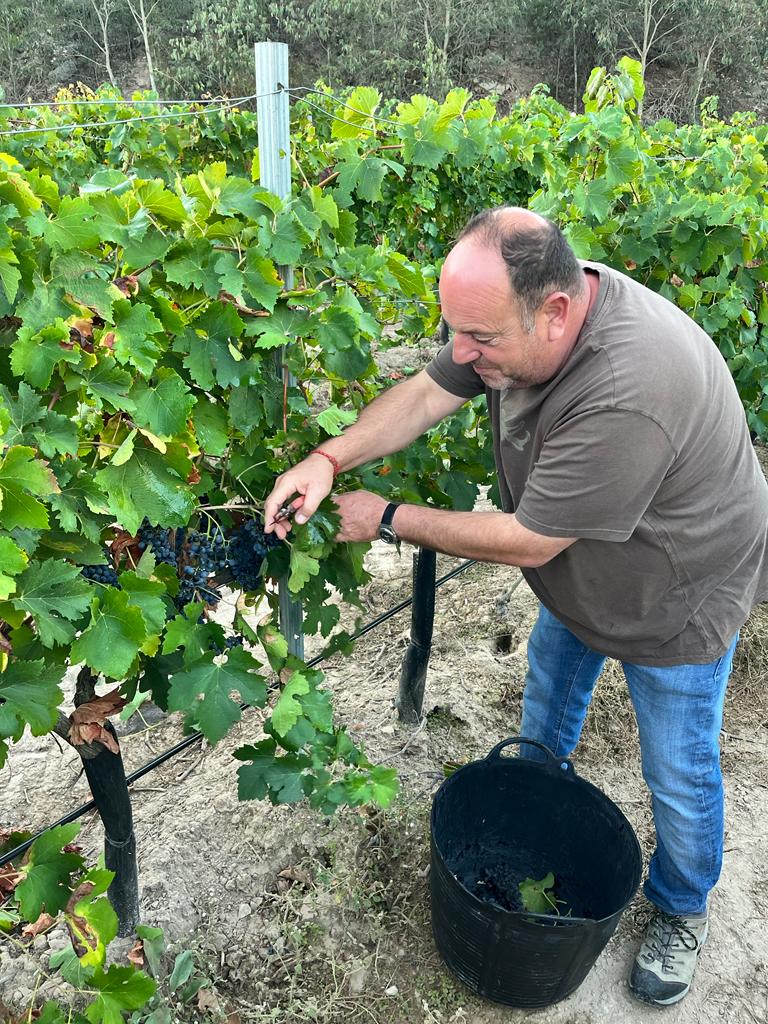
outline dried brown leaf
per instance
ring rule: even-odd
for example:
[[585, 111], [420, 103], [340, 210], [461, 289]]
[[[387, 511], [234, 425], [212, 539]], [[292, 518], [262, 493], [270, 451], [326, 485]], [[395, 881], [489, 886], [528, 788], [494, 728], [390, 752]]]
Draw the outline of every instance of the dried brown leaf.
[[127, 952], [127, 960], [137, 968], [144, 968], [146, 960], [145, 962], [143, 940], [137, 939], [132, 948]]
[[294, 865], [290, 865], [283, 869], [278, 874], [278, 878], [286, 879], [293, 882], [299, 883], [306, 887], [312, 886], [312, 878], [308, 871], [301, 867]]
[[54, 924], [55, 920], [50, 914], [43, 912], [35, 922], [26, 924], [21, 933], [24, 937], [33, 938], [50, 928]]
[[114, 736], [103, 727], [108, 717], [117, 713], [126, 705], [127, 700], [119, 694], [118, 688], [104, 695], [82, 704], [69, 716], [71, 724], [68, 738], [73, 745], [100, 743], [115, 754], [119, 753], [119, 747]]
[[220, 1004], [216, 993], [212, 989], [202, 988], [197, 992], [197, 1005], [199, 1010], [215, 1013], [220, 1012]]

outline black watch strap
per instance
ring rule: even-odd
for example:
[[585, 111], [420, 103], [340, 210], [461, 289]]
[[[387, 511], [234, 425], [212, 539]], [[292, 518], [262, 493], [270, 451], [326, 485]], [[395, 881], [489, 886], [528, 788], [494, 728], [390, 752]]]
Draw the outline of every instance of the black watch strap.
[[399, 551], [400, 540], [392, 524], [394, 513], [399, 508], [401, 503], [395, 502], [391, 502], [386, 507], [378, 528], [378, 538], [387, 543], [396, 545]]
[[391, 527], [391, 526], [395, 511], [400, 507], [401, 503], [399, 502], [390, 502], [387, 506], [383, 514], [380, 525]]

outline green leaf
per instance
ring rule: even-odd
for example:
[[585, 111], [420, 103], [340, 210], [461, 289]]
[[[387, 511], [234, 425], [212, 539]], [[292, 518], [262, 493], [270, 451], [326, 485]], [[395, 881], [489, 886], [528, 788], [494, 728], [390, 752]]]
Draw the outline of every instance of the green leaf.
[[215, 663], [213, 654], [208, 654], [185, 670], [171, 676], [168, 705], [170, 710], [184, 711], [186, 725], [198, 727], [212, 745], [225, 736], [233, 724], [241, 719], [240, 706], [229, 697], [232, 691], [238, 692], [243, 701], [262, 707], [266, 700], [266, 681], [253, 670], [259, 665], [252, 656], [242, 648], [232, 648], [222, 663]]
[[44, 456], [51, 458], [58, 454], [76, 456], [78, 449], [78, 436], [77, 425], [70, 419], [53, 411], [46, 411], [42, 419], [31, 433]]
[[129, 461], [121, 466], [108, 466], [96, 473], [96, 483], [103, 489], [113, 514], [125, 529], [135, 534], [145, 515], [152, 523], [165, 527], [186, 525], [198, 502], [193, 491], [178, 475], [169, 464], [168, 458], [153, 450], [137, 448]]
[[252, 248], [246, 254], [246, 261], [243, 273], [243, 297], [248, 304], [257, 304], [272, 312], [283, 284], [272, 261], [259, 254], [258, 250]]
[[131, 605], [139, 608], [143, 617], [146, 631], [149, 638], [158, 637], [165, 627], [166, 621], [166, 605], [163, 599], [166, 592], [165, 587], [161, 582], [143, 577], [132, 571], [120, 573], [120, 585], [124, 593], [129, 597]]
[[154, 980], [132, 966], [123, 967], [112, 963], [106, 972], [99, 966], [88, 979], [87, 988], [98, 992], [97, 999], [86, 1008], [86, 1018], [94, 1024], [124, 1024], [123, 1012], [130, 1010], [138, 1010], [143, 1008], [154, 994], [157, 986]]
[[186, 422], [195, 403], [195, 399], [180, 376], [172, 369], [160, 367], [156, 372], [150, 385], [142, 381], [137, 381], [131, 393], [131, 399], [135, 403], [134, 420], [141, 426], [145, 426], [154, 434], [164, 439], [169, 439], [186, 430]]
[[16, 582], [11, 578], [24, 571], [28, 563], [28, 556], [11, 538], [0, 536], [0, 600], [5, 600], [16, 590]]
[[78, 347], [68, 348], [64, 346], [69, 344], [70, 333], [68, 325], [60, 318], [53, 323], [38, 330], [25, 326], [19, 329], [17, 339], [12, 346], [11, 364], [14, 374], [27, 380], [37, 388], [46, 388], [50, 382], [53, 370], [60, 363], [80, 363], [81, 353]]
[[381, 95], [376, 89], [361, 86], [354, 89], [346, 101], [344, 106], [340, 108], [338, 118], [332, 122], [332, 138], [347, 139], [361, 137], [368, 138], [375, 133], [376, 124], [371, 119], [381, 100]]
[[556, 902], [554, 896], [553, 888], [555, 881], [555, 875], [550, 871], [545, 877], [537, 881], [528, 877], [524, 881], [519, 883], [518, 887], [524, 908], [531, 913], [547, 914], [556, 909]]
[[211, 401], [205, 396], [200, 396], [197, 400], [192, 416], [196, 434], [201, 447], [206, 454], [213, 455], [221, 455], [226, 451], [229, 439], [226, 410], [222, 404]]
[[200, 289], [211, 298], [216, 298], [220, 290], [219, 279], [211, 264], [211, 260], [214, 253], [210, 242], [206, 240], [199, 240], [194, 243], [184, 243], [174, 248], [171, 258], [164, 261], [163, 267], [167, 279], [188, 288]]
[[[18, 740], [22, 736], [25, 726], [29, 725], [31, 733], [37, 737], [52, 731], [58, 717], [58, 706], [63, 700], [63, 693], [59, 686], [65, 671], [64, 666], [47, 666], [42, 660], [27, 662], [13, 659], [0, 674], [0, 737]], [[0, 768], [5, 762], [5, 744], [0, 740]]]
[[273, 730], [280, 736], [285, 736], [303, 714], [302, 704], [297, 700], [297, 696], [309, 693], [310, 685], [306, 677], [299, 671], [295, 671], [285, 686], [272, 712], [271, 723]]
[[107, 945], [117, 936], [118, 922], [117, 916], [105, 894], [115, 876], [114, 872], [101, 868], [94, 868], [85, 874], [79, 881], [76, 892], [81, 896], [74, 904], [68, 903], [65, 917], [70, 934], [81, 964], [85, 967], [95, 967], [104, 963]]
[[92, 669], [114, 679], [122, 679], [127, 675], [147, 635], [144, 618], [141, 610], [132, 603], [128, 594], [108, 586], [100, 598], [95, 598], [91, 605], [91, 620], [87, 628], [72, 644], [71, 655], [73, 663], [84, 662]]
[[348, 426], [356, 421], [358, 415], [356, 410], [344, 410], [333, 404], [327, 408], [317, 416], [317, 423], [326, 433], [332, 436], [337, 436], [342, 433], [343, 427]]
[[17, 581], [17, 592], [11, 599], [13, 606], [19, 610], [32, 615], [42, 643], [47, 647], [68, 643], [74, 635], [75, 628], [72, 622], [86, 610], [91, 599], [92, 589], [82, 577], [78, 568], [63, 560], [49, 558], [42, 562], [33, 561]]
[[311, 786], [311, 780], [304, 777], [304, 773], [311, 765], [310, 759], [304, 755], [295, 753], [276, 757], [277, 747], [274, 739], [269, 738], [254, 745], [242, 747], [235, 751], [234, 756], [239, 760], [253, 762], [238, 769], [238, 795], [240, 800], [261, 799], [267, 796], [274, 803], [292, 803], [303, 799]]
[[133, 411], [133, 402], [128, 396], [132, 384], [133, 378], [129, 372], [118, 367], [116, 362], [110, 355], [100, 356], [99, 363], [93, 368], [82, 372], [82, 378], [89, 395], [95, 399], [105, 401], [115, 409], [129, 412]]
[[320, 568], [320, 561], [312, 555], [299, 549], [294, 545], [291, 549], [290, 567], [289, 588], [293, 593], [298, 593], [311, 577], [318, 575]]
[[157, 216], [160, 220], [173, 225], [182, 225], [187, 219], [188, 215], [180, 198], [165, 188], [164, 183], [158, 179], [140, 183], [135, 188], [135, 195], [144, 207]]
[[276, 216], [273, 223], [263, 225], [259, 232], [259, 241], [263, 251], [268, 252], [277, 265], [294, 265], [298, 261], [302, 251], [302, 241], [294, 212], [285, 210]]
[[115, 303], [114, 308], [115, 334], [114, 351], [117, 361], [135, 366], [144, 376], [149, 376], [153, 371], [161, 350], [160, 342], [153, 336], [162, 332], [162, 324], [154, 315], [150, 307], [143, 303], [132, 303], [126, 299]]
[[63, 909], [69, 899], [71, 891], [68, 884], [70, 875], [82, 866], [83, 858], [75, 853], [63, 853], [61, 848], [72, 842], [79, 831], [79, 823], [71, 823], [49, 829], [32, 844], [28, 861], [21, 869], [25, 877], [15, 890], [22, 913], [27, 920], [35, 922], [44, 910], [53, 916]]
[[29, 385], [22, 381], [18, 386], [18, 395], [15, 399], [5, 387], [0, 386], [0, 397], [9, 415], [9, 421], [3, 441], [6, 445], [11, 446], [24, 442], [28, 427], [42, 419], [45, 414], [45, 408], [41, 398]]
[[21, 280], [21, 274], [18, 268], [18, 258], [13, 250], [9, 248], [0, 248], [0, 282], [2, 286], [9, 304], [13, 303], [16, 296], [19, 284]]
[[88, 201], [78, 197], [64, 197], [61, 201], [57, 214], [46, 223], [44, 234], [45, 240], [51, 247], [60, 251], [67, 251], [71, 249], [88, 249], [95, 246], [99, 241], [99, 230], [93, 222], [94, 211]]

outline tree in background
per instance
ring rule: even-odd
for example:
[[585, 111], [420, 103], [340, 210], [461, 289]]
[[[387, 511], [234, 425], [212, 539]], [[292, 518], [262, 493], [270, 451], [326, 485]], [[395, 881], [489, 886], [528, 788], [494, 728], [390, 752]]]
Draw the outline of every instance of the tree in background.
[[725, 114], [737, 108], [767, 109], [768, 3], [757, 0], [599, 0], [381, 0], [376, 4], [361, 4], [356, 0], [148, 0], [5, 0], [0, 7], [0, 85], [8, 99], [43, 99], [75, 80], [94, 87], [107, 78], [129, 92], [146, 60], [148, 84], [163, 96], [244, 95], [254, 91], [253, 42], [268, 38], [287, 42], [291, 48], [291, 82], [311, 86], [319, 77], [335, 88], [364, 83], [377, 87], [385, 95], [402, 99], [421, 91], [441, 98], [453, 85], [475, 88], [481, 81], [504, 81], [508, 68], [522, 62], [532, 67], [560, 101], [576, 109], [591, 68], [628, 54], [637, 58], [648, 73], [645, 117], [669, 116], [678, 120], [695, 119], [701, 99], [716, 92]]

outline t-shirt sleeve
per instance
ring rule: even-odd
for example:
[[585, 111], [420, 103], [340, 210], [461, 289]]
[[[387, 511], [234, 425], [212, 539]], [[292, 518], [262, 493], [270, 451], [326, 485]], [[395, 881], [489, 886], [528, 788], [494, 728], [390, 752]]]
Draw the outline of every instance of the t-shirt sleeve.
[[544, 444], [514, 514], [522, 525], [539, 534], [555, 537], [572, 537], [622, 542], [630, 537], [656, 495], [676, 456], [675, 452], [664, 430], [651, 417], [635, 411], [612, 408], [581, 413], [553, 429]]
[[442, 388], [452, 394], [469, 399], [484, 393], [485, 389], [482, 381], [469, 364], [458, 365], [452, 359], [452, 341], [443, 346], [440, 350], [425, 368], [429, 376]]

